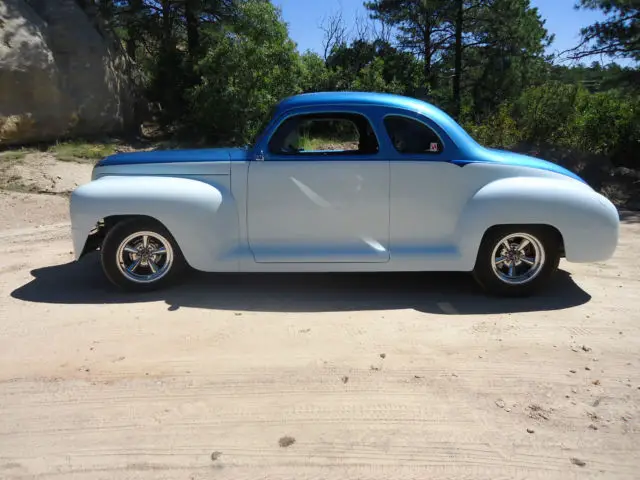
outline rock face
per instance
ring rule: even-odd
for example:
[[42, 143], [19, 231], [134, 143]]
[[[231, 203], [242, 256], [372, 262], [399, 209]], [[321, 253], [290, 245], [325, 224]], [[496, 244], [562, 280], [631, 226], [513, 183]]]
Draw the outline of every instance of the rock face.
[[0, 5], [0, 145], [17, 144], [52, 140], [62, 137], [115, 133], [129, 127], [133, 121], [133, 106], [132, 89], [128, 77], [129, 62], [124, 54], [96, 25], [75, 0], [1, 0]]

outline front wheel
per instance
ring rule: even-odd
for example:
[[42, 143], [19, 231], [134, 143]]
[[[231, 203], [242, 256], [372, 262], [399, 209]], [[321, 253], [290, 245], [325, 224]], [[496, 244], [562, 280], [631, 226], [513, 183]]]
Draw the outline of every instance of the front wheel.
[[166, 285], [176, 278], [179, 273], [184, 269], [185, 262], [177, 244], [169, 232], [159, 223], [153, 220], [145, 219], [133, 219], [119, 223], [112, 228], [106, 236], [101, 251], [101, 260], [104, 273], [111, 282], [122, 289], [132, 291], [140, 291], [153, 290]]
[[517, 227], [506, 226], [495, 228], [487, 232], [481, 243], [473, 273], [475, 278], [482, 287], [490, 293], [509, 296], [524, 296], [532, 294], [544, 287], [558, 267], [560, 256], [560, 241], [557, 234], [553, 230], [543, 227], [533, 227], [529, 226]]

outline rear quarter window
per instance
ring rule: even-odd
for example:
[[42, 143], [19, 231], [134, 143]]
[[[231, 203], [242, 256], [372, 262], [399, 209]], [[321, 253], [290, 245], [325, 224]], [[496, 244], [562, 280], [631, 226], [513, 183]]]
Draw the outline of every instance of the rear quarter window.
[[384, 124], [388, 135], [395, 149], [402, 154], [430, 154], [435, 155], [441, 153], [444, 149], [444, 145], [441, 139], [435, 131], [423, 123], [414, 119], [397, 115], [391, 115], [384, 118]]

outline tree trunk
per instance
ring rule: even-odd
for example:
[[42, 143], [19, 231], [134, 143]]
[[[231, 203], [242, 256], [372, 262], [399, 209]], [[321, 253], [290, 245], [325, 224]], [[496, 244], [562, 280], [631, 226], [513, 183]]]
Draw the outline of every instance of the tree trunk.
[[169, 54], [171, 50], [172, 36], [172, 30], [171, 7], [171, 0], [162, 0], [162, 46], [165, 54]]
[[127, 54], [131, 59], [135, 61], [136, 57], [136, 49], [137, 47], [135, 39], [133, 36], [129, 36], [126, 41], [126, 50]]
[[191, 59], [197, 58], [199, 47], [199, 36], [196, 0], [185, 0], [185, 15], [187, 35], [188, 52]]
[[462, 58], [463, 52], [462, 37], [464, 16], [463, 5], [463, 0], [457, 0], [457, 8], [455, 20], [455, 51], [454, 66], [453, 89], [453, 114], [455, 119], [459, 120], [461, 109], [461, 92]]
[[127, 30], [126, 51], [130, 58], [135, 61], [136, 57], [137, 44], [136, 40], [140, 34], [139, 29], [139, 20], [143, 5], [143, 0], [129, 0], [129, 8], [127, 16]]
[[100, 0], [99, 5], [99, 11], [103, 19], [107, 21], [111, 20], [111, 17], [113, 4], [112, 0]]
[[425, 26], [425, 32], [423, 36], [423, 49], [424, 65], [423, 69], [425, 85], [429, 88], [429, 94], [431, 94], [434, 87], [432, 68], [431, 61], [432, 63], [431, 38], [431, 26]]

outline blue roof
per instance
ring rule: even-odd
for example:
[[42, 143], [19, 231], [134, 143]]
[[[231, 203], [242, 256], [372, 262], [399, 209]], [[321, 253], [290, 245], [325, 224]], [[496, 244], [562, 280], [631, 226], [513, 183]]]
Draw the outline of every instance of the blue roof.
[[446, 132], [463, 151], [466, 146], [477, 146], [476, 142], [455, 120], [444, 111], [432, 104], [425, 101], [410, 97], [387, 93], [342, 91], [344, 92], [320, 92], [295, 95], [282, 100], [278, 105], [277, 110], [281, 111], [293, 108], [306, 107], [317, 107], [325, 105], [358, 105], [377, 106], [405, 110], [423, 114]]
[[[346, 92], [320, 92], [296, 95], [282, 100], [278, 105], [279, 111], [302, 107], [319, 107], [327, 105], [358, 105], [375, 106], [406, 110], [424, 115], [429, 119], [435, 122], [454, 142], [457, 148], [452, 152], [451, 145], [447, 151], [447, 158], [461, 165], [478, 162], [495, 163], [500, 163], [547, 170], [569, 176], [578, 180], [584, 182], [580, 177], [559, 165], [542, 160], [512, 153], [487, 149], [479, 144], [448, 114], [434, 105], [418, 99], [394, 94], [367, 92]], [[453, 158], [448, 157], [453, 154]]]
[[341, 92], [322, 92], [301, 94], [289, 97], [283, 100], [279, 104], [279, 108], [293, 108], [309, 106], [330, 105], [351, 105], [355, 104], [364, 105], [386, 106], [392, 108], [397, 108], [425, 112], [432, 114], [437, 112], [446, 115], [444, 112], [433, 105], [424, 101], [409, 97], [393, 94], [369, 92], [359, 92], [343, 91]]

